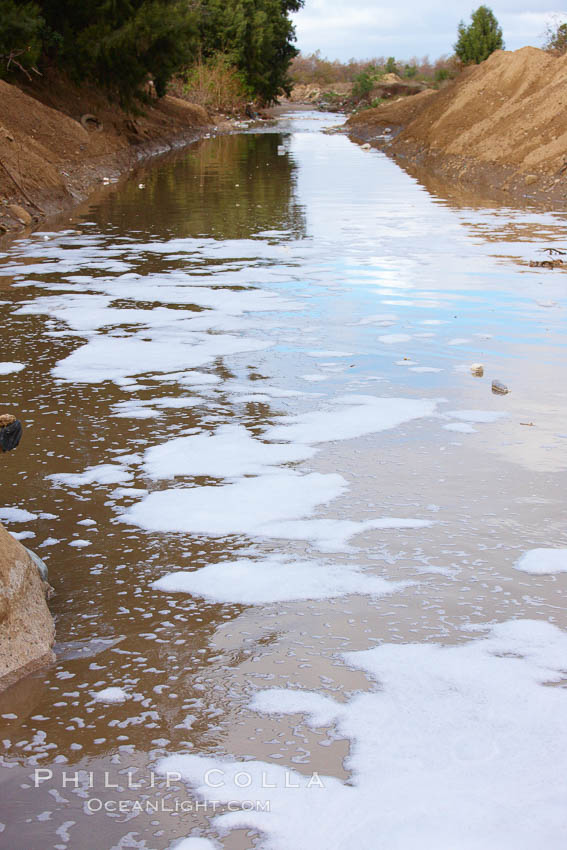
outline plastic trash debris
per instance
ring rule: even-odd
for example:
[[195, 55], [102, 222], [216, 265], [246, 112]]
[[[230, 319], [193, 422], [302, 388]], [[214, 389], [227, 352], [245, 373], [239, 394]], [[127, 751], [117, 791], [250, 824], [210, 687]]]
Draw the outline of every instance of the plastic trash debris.
[[482, 377], [484, 374], [484, 368], [483, 364], [477, 363], [473, 363], [470, 367], [471, 375], [478, 377]]
[[369, 150], [371, 149], [371, 145], [368, 143], [366, 143], [361, 146], [362, 151], [363, 150]]
[[496, 394], [506, 394], [510, 392], [509, 388], [504, 384], [498, 380], [492, 380], [492, 392]]

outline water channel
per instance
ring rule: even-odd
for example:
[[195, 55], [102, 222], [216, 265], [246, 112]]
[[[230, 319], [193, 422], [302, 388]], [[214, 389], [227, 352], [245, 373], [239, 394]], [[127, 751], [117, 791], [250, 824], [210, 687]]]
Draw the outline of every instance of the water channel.
[[[2, 458], [1, 521], [46, 561], [55, 593], [50, 604], [57, 621], [57, 663], [0, 694], [0, 845], [11, 850], [138, 848], [142, 850], [421, 848], [444, 850], [563, 847], [567, 824], [565, 704], [567, 560], [557, 569], [557, 550], [566, 547], [567, 400], [564, 271], [529, 267], [545, 247], [565, 247], [565, 214], [501, 206], [424, 184], [377, 151], [367, 151], [343, 134], [325, 132], [338, 116], [297, 111], [264, 129], [207, 139], [150, 165], [43, 230], [0, 247], [1, 360], [25, 365], [0, 376], [2, 403], [24, 421], [21, 448]], [[491, 393], [493, 378], [510, 387], [506, 396]], [[471, 375], [472, 363], [482, 363], [484, 376]]]

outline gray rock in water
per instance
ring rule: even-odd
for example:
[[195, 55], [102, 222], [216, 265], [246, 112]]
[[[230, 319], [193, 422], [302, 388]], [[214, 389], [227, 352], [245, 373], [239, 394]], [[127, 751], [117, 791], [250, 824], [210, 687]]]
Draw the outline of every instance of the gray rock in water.
[[28, 548], [24, 546], [38, 570], [42, 579], [47, 582], [48, 578], [48, 572], [47, 567], [44, 561], [34, 552]]
[[498, 394], [508, 394], [510, 391], [508, 387], [504, 384], [498, 380], [492, 380], [492, 392]]

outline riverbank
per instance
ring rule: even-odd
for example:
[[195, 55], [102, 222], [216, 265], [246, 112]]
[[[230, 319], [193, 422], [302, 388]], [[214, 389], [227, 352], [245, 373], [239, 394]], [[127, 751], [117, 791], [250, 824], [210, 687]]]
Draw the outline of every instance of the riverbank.
[[0, 80], [0, 233], [21, 230], [48, 216], [70, 208], [85, 199], [97, 185], [116, 178], [132, 169], [141, 159], [187, 144], [211, 128], [213, 120], [203, 108], [172, 96], [157, 100], [140, 115], [128, 114], [96, 90], [88, 87], [75, 87], [66, 80], [56, 79], [43, 82], [28, 92]]
[[505, 201], [522, 202], [528, 201], [563, 207], [567, 199], [567, 168], [565, 155], [567, 140], [567, 116], [562, 107], [567, 57], [556, 57], [536, 48], [526, 47], [513, 52], [497, 51], [483, 63], [466, 70], [452, 83], [438, 92], [429, 91], [350, 116], [345, 128], [352, 136], [382, 150], [401, 164], [422, 166], [430, 173], [450, 183], [472, 187]]

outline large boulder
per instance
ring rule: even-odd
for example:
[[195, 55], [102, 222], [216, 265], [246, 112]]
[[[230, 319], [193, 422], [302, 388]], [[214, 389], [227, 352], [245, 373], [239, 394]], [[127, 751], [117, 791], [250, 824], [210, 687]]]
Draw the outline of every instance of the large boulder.
[[54, 624], [46, 599], [49, 588], [32, 557], [25, 548], [0, 525], [0, 689], [6, 687], [22, 676], [52, 661], [53, 657], [52, 647], [55, 634]]

